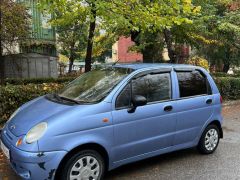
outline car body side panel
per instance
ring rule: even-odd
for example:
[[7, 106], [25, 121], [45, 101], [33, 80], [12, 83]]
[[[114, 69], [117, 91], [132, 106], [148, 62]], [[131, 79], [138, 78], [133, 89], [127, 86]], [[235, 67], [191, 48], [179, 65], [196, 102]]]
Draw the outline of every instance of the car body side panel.
[[172, 146], [174, 136], [175, 132], [176, 119], [176, 115], [174, 111], [169, 113], [163, 111], [164, 107], [171, 104], [174, 108], [174, 103], [167, 103], [162, 103], [149, 105], [141, 107], [138, 107], [135, 113], [130, 114], [125, 110], [121, 110], [113, 112], [114, 124], [114, 135], [115, 141], [113, 149], [114, 157], [115, 157], [114, 161], [117, 161], [140, 155], [146, 153], [157, 150]]
[[[91, 107], [82, 110], [79, 106], [79, 110], [75, 109], [75, 111], [71, 113], [64, 115], [54, 117], [57, 119], [51, 119], [48, 123], [48, 129], [54, 129], [54, 131], [47, 131], [46, 133], [39, 142], [39, 151], [52, 151], [59, 150], [70, 151], [74, 148], [80, 145], [87, 143], [97, 143], [103, 146], [109, 150], [113, 143], [113, 128], [112, 123], [111, 104], [103, 102]], [[67, 122], [67, 125], [64, 123], [61, 122]]]
[[[210, 84], [212, 91], [212, 95], [197, 96], [184, 98], [180, 98], [180, 94], [178, 90], [178, 99], [176, 100], [178, 105], [177, 108], [177, 122], [176, 135], [174, 145], [179, 145], [192, 142], [194, 146], [197, 145], [203, 131], [206, 127], [206, 125], [215, 120], [222, 121], [221, 112], [216, 110], [215, 105], [219, 109], [221, 109], [220, 96], [219, 92], [213, 80], [209, 74], [202, 68], [197, 68], [205, 74]], [[212, 104], [208, 104], [205, 102], [209, 99], [213, 100]], [[178, 82], [177, 81], [176, 86], [179, 90]]]
[[[214, 121], [216, 121], [220, 122], [221, 126], [223, 123], [223, 118], [221, 114], [222, 106], [221, 104], [217, 104], [213, 106], [213, 112], [214, 110], [212, 117], [206, 121], [204, 125], [202, 127], [196, 139], [196, 140], [197, 145], [200, 139], [202, 134], [206, 127]], [[220, 94], [216, 94], [214, 95], [215, 97], [215, 103], [217, 100], [218, 102], [220, 98]]]
[[206, 102], [207, 99], [213, 97], [211, 96], [207, 96], [205, 97], [201, 96], [199, 97], [190, 98], [179, 100], [177, 102], [178, 106], [177, 107], [177, 125], [176, 136], [174, 144], [175, 145], [181, 144], [193, 141], [198, 135], [204, 125], [208, 120], [212, 119], [213, 111], [212, 105], [207, 105]]
[[194, 142], [189, 142], [187, 143], [181, 144], [172, 146], [165, 148], [150, 152], [136, 156], [125, 159], [119, 161], [113, 162], [113, 165], [109, 167], [109, 170], [111, 170], [123, 165], [134, 162], [144, 159], [152, 157], [163, 154], [168, 153], [179, 150], [184, 149], [190, 148], [196, 146], [196, 143]]
[[[175, 106], [176, 102], [172, 101], [168, 102], [158, 102], [150, 104], [140, 107], [138, 107], [134, 113], [128, 113], [127, 109], [115, 110], [115, 104], [117, 96], [128, 82], [126, 81], [113, 97], [112, 104], [112, 111], [114, 127], [114, 146], [112, 152], [114, 155], [114, 161], [121, 161], [125, 159], [136, 157], [150, 152], [159, 150], [160, 149], [164, 149], [173, 145], [173, 140], [175, 132], [176, 125], [176, 121]], [[164, 107], [169, 105], [173, 106], [173, 111], [169, 112], [164, 112]], [[172, 96], [175, 97], [175, 90], [174, 81], [172, 81]]]

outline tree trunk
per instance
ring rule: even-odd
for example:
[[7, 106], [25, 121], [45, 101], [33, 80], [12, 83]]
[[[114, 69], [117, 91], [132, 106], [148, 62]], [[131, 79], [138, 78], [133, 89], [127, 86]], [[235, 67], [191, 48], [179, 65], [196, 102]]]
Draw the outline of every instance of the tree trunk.
[[[143, 63], [152, 63], [153, 61], [154, 52], [153, 51], [153, 47], [151, 46], [147, 46], [143, 51], [142, 49], [143, 59]], [[138, 46], [142, 43], [139, 40], [139, 36], [141, 32], [139, 31], [131, 31], [131, 40]]]
[[225, 73], [227, 73], [228, 72], [230, 68], [230, 65], [227, 61], [225, 64], [224, 62], [223, 71]]
[[142, 51], [143, 57], [143, 63], [153, 63], [153, 59], [154, 53], [152, 52], [152, 48], [149, 46], [145, 47], [146, 48]]
[[71, 73], [72, 71], [73, 66], [74, 62], [74, 59], [72, 55], [71, 55], [69, 59], [69, 66], [68, 73]]
[[230, 48], [226, 48], [225, 51], [225, 58], [223, 64], [224, 64], [223, 68], [223, 72], [227, 73], [229, 71], [230, 67], [230, 63], [231, 55]]
[[3, 57], [1, 52], [0, 59], [0, 84], [4, 84], [5, 82], [5, 68], [4, 70], [5, 66], [4, 68], [4, 62]]
[[[0, 32], [0, 84], [4, 84], [5, 80], [5, 72], [4, 72], [5, 70], [3, 58], [3, 53], [2, 40], [2, 36]], [[1, 4], [2, 3], [0, 0], [0, 28], [2, 25], [2, 19]]]
[[[162, 62], [162, 54], [163, 48], [157, 43], [156, 38], [160, 38], [158, 36], [159, 33], [158, 32], [156, 33], [151, 34], [151, 36], [148, 36], [147, 41], [145, 42], [149, 44], [140, 52], [143, 54], [143, 62], [146, 63]], [[137, 46], [141, 45], [141, 43], [139, 39], [140, 31], [131, 31], [131, 39]], [[151, 42], [152, 43], [150, 43], [147, 42]]]
[[96, 7], [94, 3], [93, 2], [91, 9], [92, 7], [91, 11], [93, 18], [94, 19], [90, 22], [89, 33], [87, 45], [87, 49], [85, 61], [85, 72], [91, 71], [92, 56], [93, 46], [93, 41], [96, 25]]
[[71, 45], [70, 50], [69, 65], [68, 73], [71, 73], [72, 72], [73, 64], [74, 64], [75, 52], [74, 53], [75, 42], [72, 42]]
[[138, 36], [139, 38], [140, 32], [141, 31], [131, 31], [131, 39], [138, 47], [140, 44], [140, 42]]
[[171, 31], [167, 29], [165, 29], [164, 32], [165, 42], [167, 46], [169, 58], [170, 58], [170, 63], [177, 63], [177, 59], [175, 50], [173, 49], [175, 49], [173, 43], [173, 39]]

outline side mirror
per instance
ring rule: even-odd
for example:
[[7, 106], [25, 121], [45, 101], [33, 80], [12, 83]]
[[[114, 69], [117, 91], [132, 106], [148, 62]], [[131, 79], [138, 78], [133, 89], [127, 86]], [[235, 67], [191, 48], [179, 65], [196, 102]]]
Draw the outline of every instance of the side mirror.
[[132, 103], [134, 105], [128, 109], [128, 112], [131, 113], [135, 112], [136, 108], [139, 106], [143, 106], [147, 104], [147, 99], [143, 96], [139, 95], [135, 95], [132, 99]]

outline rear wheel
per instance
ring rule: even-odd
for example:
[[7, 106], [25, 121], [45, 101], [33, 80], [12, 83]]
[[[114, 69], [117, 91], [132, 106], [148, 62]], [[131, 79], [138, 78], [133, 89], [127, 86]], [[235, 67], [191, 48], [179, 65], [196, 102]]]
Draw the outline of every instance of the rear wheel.
[[97, 151], [93, 150], [83, 150], [85, 151], [81, 151], [69, 159], [64, 167], [62, 172], [61, 175], [61, 180], [102, 180], [104, 175], [105, 168], [105, 164], [104, 160], [100, 154]]
[[213, 125], [209, 125], [205, 130], [202, 135], [198, 145], [198, 150], [203, 154], [210, 154], [214, 152], [217, 148], [219, 143], [220, 137], [220, 133], [219, 129], [216, 125], [212, 124]]

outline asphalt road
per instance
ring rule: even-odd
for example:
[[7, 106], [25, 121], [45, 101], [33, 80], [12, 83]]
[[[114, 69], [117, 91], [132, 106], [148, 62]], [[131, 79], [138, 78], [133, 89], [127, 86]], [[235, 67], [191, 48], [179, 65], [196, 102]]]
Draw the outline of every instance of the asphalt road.
[[[224, 130], [224, 139], [222, 139], [216, 152], [211, 155], [201, 155], [194, 149], [184, 150], [159, 156], [124, 166], [107, 173], [106, 180], [179, 180], [240, 180], [240, 103], [233, 103], [235, 104], [223, 107], [223, 113], [225, 121], [223, 126]], [[7, 180], [19, 180], [19, 179], [10, 168], [7, 162], [0, 152], [0, 179]]]

